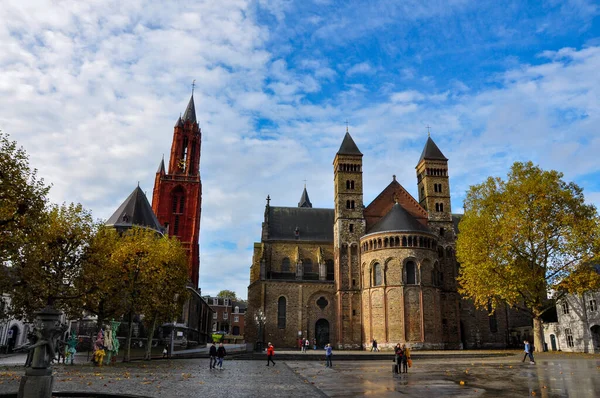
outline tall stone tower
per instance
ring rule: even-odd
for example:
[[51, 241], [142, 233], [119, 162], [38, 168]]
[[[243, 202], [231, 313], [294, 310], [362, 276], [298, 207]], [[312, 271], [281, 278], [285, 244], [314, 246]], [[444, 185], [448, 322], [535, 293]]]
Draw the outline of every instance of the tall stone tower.
[[193, 287], [198, 288], [199, 270], [199, 239], [201, 208], [201, 199], [202, 187], [199, 170], [200, 164], [201, 134], [196, 118], [193, 93], [183, 115], [179, 117], [174, 127], [173, 137], [167, 172], [165, 168], [164, 158], [160, 163], [155, 179], [152, 203], [152, 208], [161, 224], [166, 227], [169, 235], [178, 237], [188, 254], [188, 267], [189, 277]]
[[450, 188], [448, 173], [448, 160], [442, 153], [432, 139], [429, 136], [416, 168], [419, 197], [419, 204], [428, 212], [430, 228], [439, 235], [442, 241], [454, 243], [455, 238], [453, 229], [451, 209]]
[[336, 309], [338, 332], [337, 340], [338, 348], [358, 348], [362, 346], [361, 305], [361, 287], [359, 245], [360, 237], [365, 234], [366, 225], [364, 217], [362, 167], [362, 154], [347, 131], [339, 150], [334, 158], [334, 192], [335, 196], [334, 235], [334, 273], [337, 309]]
[[416, 167], [419, 201], [420, 205], [428, 211], [428, 224], [430, 228], [438, 237], [438, 259], [441, 269], [441, 282], [442, 291], [440, 296], [441, 300], [442, 326], [442, 338], [448, 348], [458, 348], [460, 343], [459, 305], [460, 297], [457, 291], [458, 268], [455, 256], [456, 246], [456, 236], [451, 209], [451, 199], [448, 166], [448, 160], [429, 136]]

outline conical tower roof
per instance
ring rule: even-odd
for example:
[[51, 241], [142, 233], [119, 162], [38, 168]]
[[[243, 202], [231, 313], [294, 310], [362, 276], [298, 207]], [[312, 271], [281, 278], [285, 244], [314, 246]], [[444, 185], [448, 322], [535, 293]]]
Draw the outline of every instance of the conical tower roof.
[[180, 115], [174, 127], [179, 127], [183, 126], [183, 122], [181, 116], [182, 115]]
[[189, 122], [195, 123], [197, 122], [194, 101], [193, 94], [192, 94], [182, 119], [185, 123], [185, 121], [191, 121]]
[[163, 157], [160, 162], [159, 167], [157, 171], [157, 173], [161, 174], [165, 174], [166, 173], [165, 170], [164, 157]]
[[391, 210], [368, 231], [369, 234], [373, 233], [393, 231], [414, 232], [421, 232], [432, 233], [426, 226], [421, 223], [398, 203], [396, 203], [392, 206]]
[[441, 160], [446, 161], [448, 160], [441, 151], [431, 138], [432, 137], [428, 137], [428, 139], [423, 150], [420, 158], [418, 163], [424, 160]]
[[312, 208], [312, 203], [311, 203], [305, 186], [304, 188], [299, 204], [298, 202], [298, 207], [303, 207]]
[[358, 155], [362, 156], [362, 154], [349, 133], [350, 132], [346, 132], [342, 143], [337, 153], [339, 155]]
[[145, 195], [138, 185], [134, 190], [107, 221], [105, 225], [117, 228], [129, 228], [133, 226], [138, 226], [150, 228], [162, 233], [162, 228]]

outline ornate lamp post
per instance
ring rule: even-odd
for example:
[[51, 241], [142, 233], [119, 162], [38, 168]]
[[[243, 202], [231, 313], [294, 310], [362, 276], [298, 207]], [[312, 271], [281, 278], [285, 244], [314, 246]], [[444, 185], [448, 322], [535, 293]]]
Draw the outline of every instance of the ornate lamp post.
[[256, 346], [256, 350], [258, 351], [262, 351], [263, 347], [263, 327], [266, 321], [266, 316], [262, 310], [263, 309], [257, 309], [259, 310], [255, 313], [254, 318], [256, 324], [258, 328], [258, 336]]

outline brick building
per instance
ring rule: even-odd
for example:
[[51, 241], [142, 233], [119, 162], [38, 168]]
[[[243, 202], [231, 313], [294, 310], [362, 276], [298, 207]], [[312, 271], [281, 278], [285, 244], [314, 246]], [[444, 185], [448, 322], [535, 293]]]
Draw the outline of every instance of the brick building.
[[238, 336], [244, 336], [245, 328], [245, 315], [247, 307], [246, 303], [226, 298], [214, 297], [205, 296], [204, 298], [209, 305], [213, 312], [211, 323], [213, 332], [225, 332], [229, 335]]
[[255, 243], [248, 290], [249, 315], [251, 320], [260, 308], [267, 318], [262, 328], [254, 322], [247, 324], [246, 341], [270, 341], [280, 347], [294, 347], [299, 336], [316, 339], [319, 346], [329, 343], [340, 349], [356, 349], [369, 346], [374, 338], [383, 347], [391, 347], [400, 342], [416, 348], [504, 347], [508, 342], [511, 314], [507, 311], [488, 316], [486, 311], [474, 310], [469, 302], [462, 300], [457, 292], [458, 265], [455, 256], [455, 246], [459, 216], [451, 213], [448, 160], [429, 137], [416, 166], [418, 200], [412, 197], [393, 176], [392, 180], [370, 204], [363, 205], [363, 155], [347, 131], [333, 162], [334, 188], [334, 209], [313, 209], [305, 187], [297, 207], [272, 207], [267, 196], [261, 240]]

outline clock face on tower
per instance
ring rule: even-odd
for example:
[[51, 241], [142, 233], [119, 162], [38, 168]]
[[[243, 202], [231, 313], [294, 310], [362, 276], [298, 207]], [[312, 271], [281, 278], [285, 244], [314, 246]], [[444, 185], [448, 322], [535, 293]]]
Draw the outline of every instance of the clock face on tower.
[[185, 170], [186, 163], [184, 159], [180, 159], [178, 163], [179, 169], [181, 170]]

